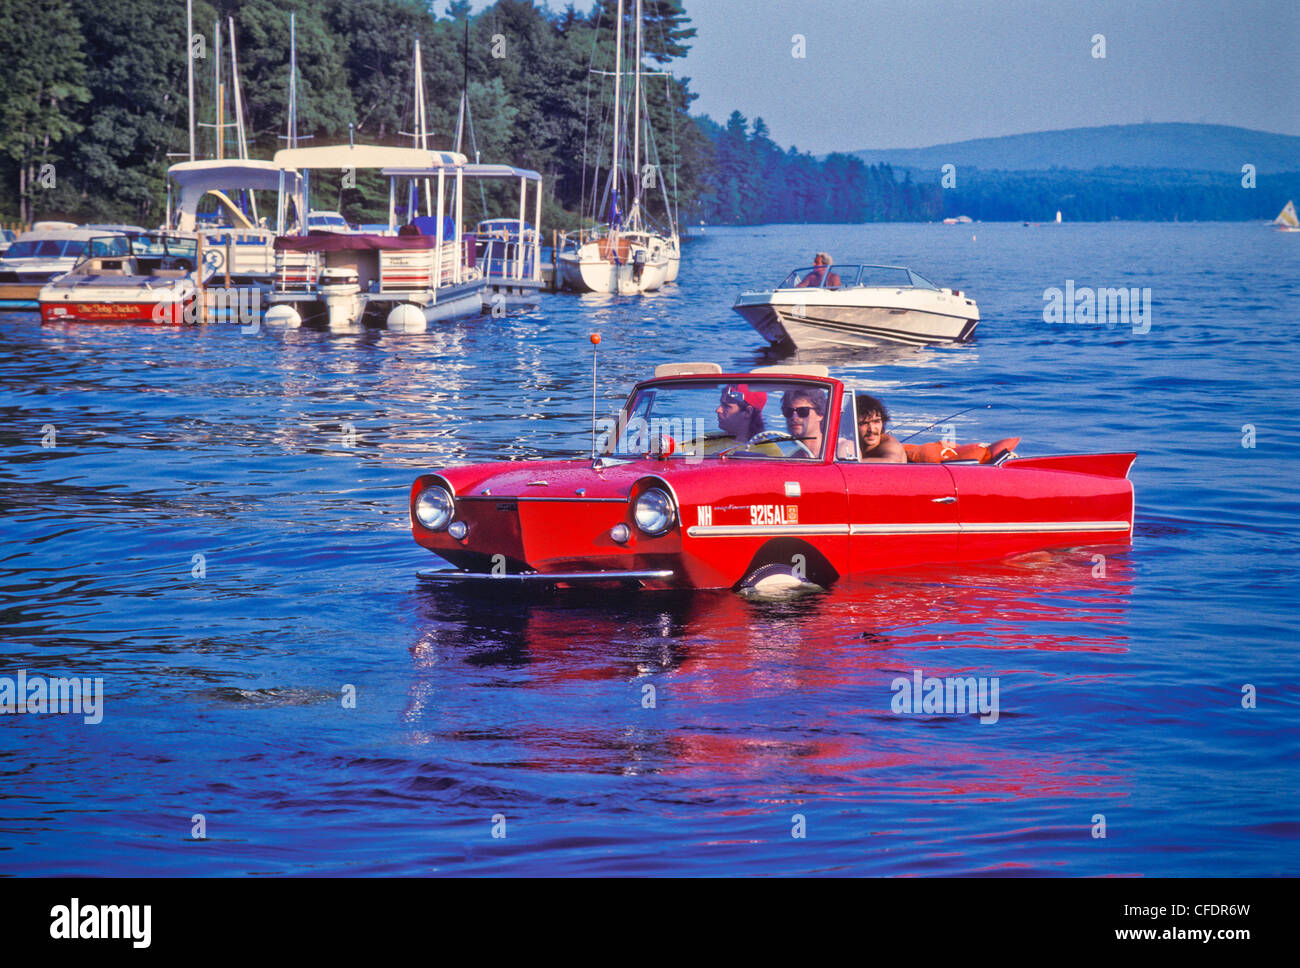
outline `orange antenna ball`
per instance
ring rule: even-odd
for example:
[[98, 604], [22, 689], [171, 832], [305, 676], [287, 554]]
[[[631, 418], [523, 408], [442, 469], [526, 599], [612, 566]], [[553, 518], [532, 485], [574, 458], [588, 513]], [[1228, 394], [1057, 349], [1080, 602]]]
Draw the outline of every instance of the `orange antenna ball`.
[[599, 333], [594, 333], [590, 335], [590, 340], [593, 345], [597, 345], [601, 342], [601, 337]]

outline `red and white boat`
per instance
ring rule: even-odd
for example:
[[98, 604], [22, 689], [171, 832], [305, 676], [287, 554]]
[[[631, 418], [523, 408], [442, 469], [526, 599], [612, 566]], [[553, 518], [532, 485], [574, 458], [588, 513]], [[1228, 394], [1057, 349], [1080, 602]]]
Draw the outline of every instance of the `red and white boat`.
[[197, 303], [201, 280], [213, 275], [211, 263], [199, 271], [197, 235], [154, 232], [95, 237], [89, 240], [87, 255], [70, 271], [48, 283], [40, 291], [38, 299], [43, 322], [135, 322], [176, 324], [197, 321]]
[[[894, 571], [914, 566], [991, 559], [1046, 548], [1131, 542], [1135, 494], [1128, 476], [1134, 453], [1017, 457], [1012, 439], [990, 448], [968, 446], [951, 455], [941, 446], [922, 445], [907, 463], [860, 462], [854, 391], [819, 367], [786, 365], [733, 374], [707, 363], [661, 365], [653, 379], [638, 383], [588, 459], [497, 463], [445, 468], [418, 477], [409, 493], [413, 538], [454, 568], [419, 572], [429, 580], [464, 582], [520, 581], [558, 585], [628, 583], [648, 588], [826, 587], [843, 576]], [[758, 419], [739, 434], [722, 429], [729, 401], [743, 402]]]

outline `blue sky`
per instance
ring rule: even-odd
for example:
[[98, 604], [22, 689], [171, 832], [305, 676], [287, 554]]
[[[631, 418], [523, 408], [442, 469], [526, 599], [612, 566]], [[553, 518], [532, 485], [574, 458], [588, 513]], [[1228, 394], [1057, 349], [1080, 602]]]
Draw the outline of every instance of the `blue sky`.
[[[1300, 0], [1131, 0], [1082, 3], [1071, 0], [966, 0], [686, 0], [685, 7], [699, 33], [680, 72], [692, 78], [692, 89], [700, 95], [692, 108], [722, 121], [736, 108], [749, 118], [764, 117], [777, 143], [819, 153], [873, 147], [911, 147], [1042, 130], [1148, 121], [1206, 122], [1300, 135]], [[1092, 57], [1095, 34], [1105, 35], [1105, 59]], [[792, 57], [796, 33], [805, 37], [805, 57]]]

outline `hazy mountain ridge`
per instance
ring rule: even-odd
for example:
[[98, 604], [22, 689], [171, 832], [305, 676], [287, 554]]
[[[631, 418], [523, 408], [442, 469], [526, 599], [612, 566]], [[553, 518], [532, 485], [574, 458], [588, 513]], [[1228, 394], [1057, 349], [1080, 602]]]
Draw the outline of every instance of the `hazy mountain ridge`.
[[984, 170], [1027, 171], [1051, 169], [1090, 170], [1098, 168], [1167, 169], [1241, 174], [1243, 164], [1253, 164], [1258, 174], [1300, 171], [1300, 137], [1221, 125], [1181, 123], [1153, 123], [1055, 130], [972, 140], [912, 149], [865, 149], [847, 152], [869, 164], [887, 163], [895, 168], [938, 171], [946, 164]]

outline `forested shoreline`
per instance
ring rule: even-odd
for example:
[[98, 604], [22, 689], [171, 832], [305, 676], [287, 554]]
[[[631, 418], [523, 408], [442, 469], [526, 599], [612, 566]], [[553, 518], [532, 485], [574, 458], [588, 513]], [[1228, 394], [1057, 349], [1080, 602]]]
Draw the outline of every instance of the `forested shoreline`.
[[[347, 143], [350, 124], [357, 142], [410, 146], [413, 117], [411, 46], [420, 37], [434, 148], [452, 147], [461, 90], [466, 81], [477, 150], [482, 161], [510, 163], [542, 172], [546, 189], [545, 225], [564, 228], [576, 226], [609, 163], [609, 78], [611, 67], [616, 0], [556, 12], [524, 0], [500, 0], [473, 16], [466, 0], [436, 0], [434, 14], [422, 0], [296, 0], [299, 130], [307, 145]], [[1256, 193], [1242, 193], [1191, 172], [1107, 171], [965, 172], [957, 189], [941, 187], [939, 172], [900, 171], [838, 152], [823, 158], [776, 145], [761, 117], [750, 121], [736, 111], [723, 124], [691, 113], [692, 91], [681, 65], [695, 32], [681, 0], [644, 0], [645, 102], [652, 120], [661, 178], [677, 191], [682, 219], [692, 223], [932, 221], [958, 213], [985, 220], [1044, 219], [1063, 207], [1072, 219], [1270, 218], [1273, 195], [1300, 195], [1300, 174], [1275, 176]], [[0, 220], [48, 218], [158, 225], [164, 216], [166, 167], [188, 155], [184, 0], [0, 0], [0, 202]], [[220, 22], [224, 79], [229, 83], [228, 17], [234, 17], [245, 122], [252, 157], [269, 158], [283, 143], [288, 87], [289, 5], [276, 0], [194, 1], [197, 112], [201, 123], [214, 122], [213, 29]], [[378, 178], [338, 189], [337, 206], [364, 215], [380, 206]], [[199, 127], [197, 157], [213, 157], [215, 128]], [[225, 154], [233, 154], [234, 134], [226, 131]]]

